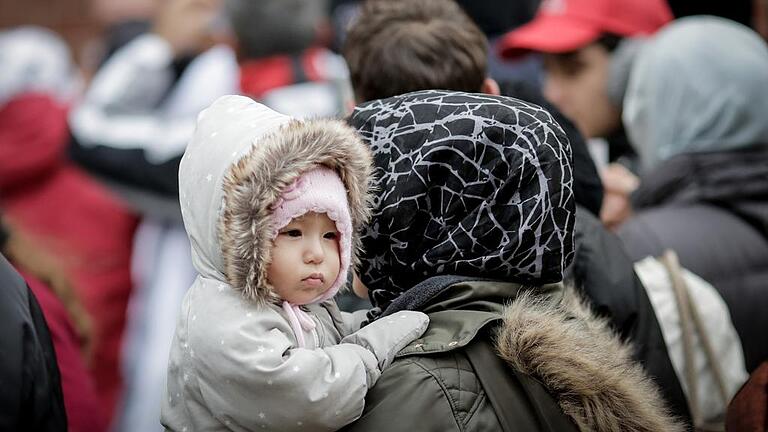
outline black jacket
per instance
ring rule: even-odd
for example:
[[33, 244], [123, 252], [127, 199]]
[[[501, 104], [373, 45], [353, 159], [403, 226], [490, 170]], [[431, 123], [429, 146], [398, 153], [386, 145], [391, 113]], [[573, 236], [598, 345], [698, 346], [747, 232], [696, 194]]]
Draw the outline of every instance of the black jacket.
[[747, 370], [751, 371], [768, 358], [768, 338], [765, 333], [768, 328], [768, 252], [768, 149], [758, 149], [738, 152], [723, 152], [680, 155], [665, 162], [652, 172], [642, 178], [641, 186], [632, 197], [637, 214], [620, 227], [619, 234], [632, 258], [638, 260], [648, 256], [659, 256], [666, 248], [676, 251], [683, 266], [710, 282], [719, 291], [729, 308], [732, 320], [743, 345]]
[[606, 318], [623, 339], [633, 345], [633, 358], [644, 366], [647, 372], [659, 386], [662, 394], [674, 414], [683, 420], [690, 421], [691, 417], [686, 398], [670, 360], [665, 342], [653, 308], [644, 287], [634, 271], [633, 262], [626, 253], [619, 238], [607, 230], [597, 218], [582, 207], [578, 207], [574, 235], [576, 250], [574, 259], [566, 274], [566, 282], [575, 286], [590, 300], [591, 306], [598, 315]]
[[67, 423], [60, 380], [60, 376], [52, 341], [42, 312], [35, 298], [24, 281], [4, 257], [0, 254], [0, 431], [67, 431]]

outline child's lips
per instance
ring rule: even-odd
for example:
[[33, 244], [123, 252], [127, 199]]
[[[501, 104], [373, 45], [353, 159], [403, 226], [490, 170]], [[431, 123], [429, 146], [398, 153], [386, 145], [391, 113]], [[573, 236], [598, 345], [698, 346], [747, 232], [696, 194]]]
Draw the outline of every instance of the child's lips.
[[312, 274], [302, 279], [302, 282], [306, 283], [307, 285], [315, 287], [324, 285], [324, 278], [322, 274], [320, 273], [312, 273]]

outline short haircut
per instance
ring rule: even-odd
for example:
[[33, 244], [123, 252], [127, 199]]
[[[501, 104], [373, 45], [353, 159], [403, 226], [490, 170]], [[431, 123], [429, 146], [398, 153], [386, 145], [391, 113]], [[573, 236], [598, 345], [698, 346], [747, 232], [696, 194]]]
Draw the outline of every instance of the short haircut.
[[486, 77], [488, 44], [485, 36], [478, 27], [453, 0], [368, 0], [362, 7], [359, 15], [347, 34], [343, 52], [349, 66], [352, 84], [358, 102], [389, 97], [417, 90], [440, 89], [473, 92], [479, 92]]
[[297, 54], [308, 48], [317, 41], [318, 28], [321, 22], [327, 18], [328, 0], [224, 0], [224, 13], [229, 25], [237, 40], [241, 56], [245, 59], [254, 59], [281, 54]]

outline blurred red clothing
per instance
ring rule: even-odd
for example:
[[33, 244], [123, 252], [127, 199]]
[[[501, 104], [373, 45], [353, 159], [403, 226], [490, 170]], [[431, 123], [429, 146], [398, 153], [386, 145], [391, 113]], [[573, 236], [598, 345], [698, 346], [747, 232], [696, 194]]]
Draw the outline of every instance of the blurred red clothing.
[[730, 432], [764, 432], [768, 431], [768, 361], [764, 361], [751, 375], [749, 379], [734, 397], [731, 402], [728, 408], [726, 423], [726, 430]]
[[27, 273], [20, 271], [39, 303], [49, 329], [59, 367], [68, 427], [69, 432], [101, 432], [107, 430], [107, 426], [100, 412], [98, 397], [93, 379], [88, 372], [80, 350], [79, 340], [68, 313], [63, 304], [55, 294], [41, 282]]
[[66, 152], [69, 136], [66, 108], [45, 94], [24, 94], [15, 98], [0, 108], [0, 203], [7, 218], [24, 229], [61, 260], [93, 322], [94, 348], [91, 367], [105, 420], [110, 420], [121, 389], [121, 381], [119, 365], [121, 340], [125, 324], [125, 313], [131, 289], [130, 264], [133, 235], [138, 219], [105, 189], [67, 159]]

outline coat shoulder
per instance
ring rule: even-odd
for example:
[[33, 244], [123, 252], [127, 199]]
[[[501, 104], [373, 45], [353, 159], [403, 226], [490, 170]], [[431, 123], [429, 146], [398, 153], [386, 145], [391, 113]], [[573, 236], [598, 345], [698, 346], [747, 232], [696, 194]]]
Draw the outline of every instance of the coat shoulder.
[[480, 410], [486, 400], [484, 392], [466, 356], [459, 352], [451, 352], [427, 356], [410, 356], [397, 359], [389, 368], [384, 371], [376, 384], [367, 394], [365, 411], [359, 420], [343, 430], [347, 431], [406, 430], [435, 431], [464, 431], [474, 415]]

